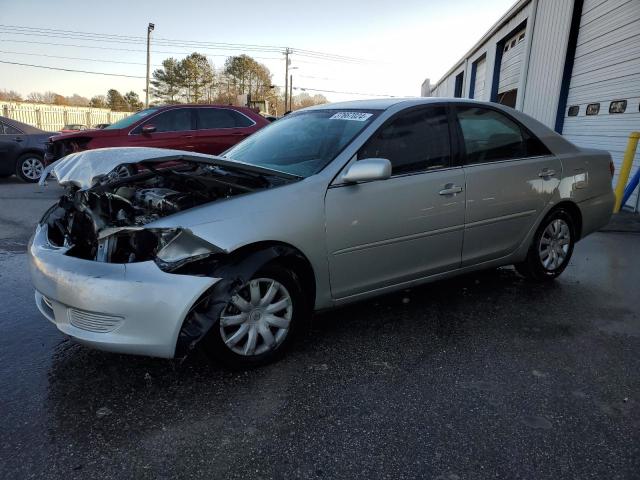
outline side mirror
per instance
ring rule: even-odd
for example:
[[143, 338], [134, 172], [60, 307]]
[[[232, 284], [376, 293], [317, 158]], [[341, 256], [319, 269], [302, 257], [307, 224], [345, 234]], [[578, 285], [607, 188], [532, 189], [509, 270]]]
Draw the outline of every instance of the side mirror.
[[389, 160], [382, 158], [368, 158], [357, 161], [351, 165], [343, 175], [342, 180], [347, 183], [354, 183], [366, 181], [371, 181], [388, 179], [391, 175], [392, 169], [391, 163]]
[[148, 124], [149, 125], [144, 125], [142, 128], [142, 133], [145, 134], [150, 134], [156, 131], [156, 127], [154, 125]]

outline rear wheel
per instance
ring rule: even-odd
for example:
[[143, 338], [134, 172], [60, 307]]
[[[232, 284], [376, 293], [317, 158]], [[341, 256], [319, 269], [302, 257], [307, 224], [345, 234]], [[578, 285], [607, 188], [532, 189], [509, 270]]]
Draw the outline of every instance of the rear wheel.
[[575, 245], [575, 224], [570, 214], [565, 209], [558, 209], [553, 211], [546, 217], [537, 230], [525, 261], [515, 265], [517, 271], [526, 278], [538, 281], [547, 281], [552, 280], [561, 274], [569, 263]]
[[274, 264], [262, 269], [232, 297], [209, 332], [203, 343], [207, 352], [230, 368], [238, 369], [260, 366], [271, 362], [281, 357], [289, 347], [294, 337], [304, 322], [307, 311], [306, 300], [297, 277], [293, 272]]
[[16, 175], [24, 181], [32, 183], [38, 182], [44, 169], [43, 157], [35, 153], [28, 153], [19, 157], [16, 163]]

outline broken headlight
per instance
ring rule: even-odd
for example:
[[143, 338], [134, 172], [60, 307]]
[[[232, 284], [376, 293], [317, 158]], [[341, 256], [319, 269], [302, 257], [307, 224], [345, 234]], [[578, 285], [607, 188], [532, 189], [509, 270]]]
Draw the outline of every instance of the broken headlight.
[[99, 240], [95, 260], [112, 263], [129, 263], [154, 260], [162, 270], [170, 271], [190, 262], [202, 259], [212, 254], [221, 252], [222, 250], [197, 236], [188, 230], [176, 228], [169, 229], [117, 228], [110, 232], [103, 232]]
[[156, 262], [161, 269], [166, 270], [172, 270], [190, 262], [202, 259], [212, 254], [222, 252], [222, 250], [187, 230], [178, 229], [174, 230], [169, 233], [162, 233], [162, 246], [157, 252], [155, 258]]

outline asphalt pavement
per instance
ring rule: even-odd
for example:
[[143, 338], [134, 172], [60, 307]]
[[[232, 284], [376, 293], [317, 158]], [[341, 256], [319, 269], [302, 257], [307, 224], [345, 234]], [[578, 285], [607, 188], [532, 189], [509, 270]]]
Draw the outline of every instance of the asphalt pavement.
[[563, 479], [640, 479], [640, 233], [599, 232], [578, 243], [570, 265], [558, 281], [544, 285], [528, 284], [509, 267], [431, 284], [316, 316], [311, 332], [296, 344], [285, 360], [250, 372], [230, 372], [196, 354], [183, 363], [93, 351], [69, 341], [39, 314], [34, 304], [24, 250], [34, 224], [61, 191], [54, 184], [45, 190], [9, 179], [0, 182], [0, 479], [179, 478], [292, 478]]

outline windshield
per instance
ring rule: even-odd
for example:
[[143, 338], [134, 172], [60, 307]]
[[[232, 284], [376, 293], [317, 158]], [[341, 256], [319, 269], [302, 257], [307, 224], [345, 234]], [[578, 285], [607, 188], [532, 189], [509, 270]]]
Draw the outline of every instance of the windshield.
[[369, 110], [327, 110], [323, 109], [294, 113], [276, 121], [225, 152], [223, 156], [229, 159], [305, 177], [312, 175], [320, 171], [338, 155], [377, 115], [379, 111]]
[[158, 108], [149, 108], [136, 113], [109, 125], [104, 129], [120, 129], [125, 128], [150, 115], [158, 110]]

